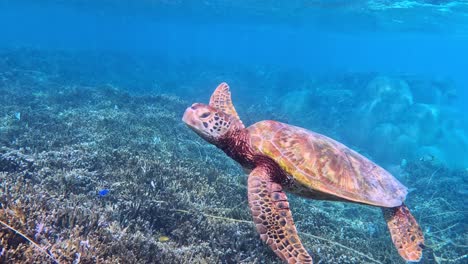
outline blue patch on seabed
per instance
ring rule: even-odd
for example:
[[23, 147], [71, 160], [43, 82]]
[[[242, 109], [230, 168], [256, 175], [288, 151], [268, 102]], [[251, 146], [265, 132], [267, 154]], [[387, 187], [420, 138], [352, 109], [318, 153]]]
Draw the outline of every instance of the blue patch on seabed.
[[99, 191], [99, 196], [102, 197], [107, 196], [109, 194], [110, 190], [108, 189], [103, 189]]

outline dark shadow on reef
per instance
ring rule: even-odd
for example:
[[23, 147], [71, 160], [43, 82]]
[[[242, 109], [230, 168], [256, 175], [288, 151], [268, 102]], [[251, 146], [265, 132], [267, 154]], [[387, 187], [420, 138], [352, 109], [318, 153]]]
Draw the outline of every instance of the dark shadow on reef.
[[[37, 54], [33, 61], [16, 61], [21, 55], [12, 51], [0, 62], [0, 221], [8, 225], [0, 224], [0, 262], [15, 263], [48, 263], [52, 257], [61, 263], [280, 263], [273, 253], [261, 243], [251, 223], [246, 194], [246, 177], [240, 168], [221, 152], [198, 139], [180, 120], [185, 107], [191, 103], [171, 95], [155, 94], [137, 95], [108, 84], [96, 82], [86, 86], [76, 78], [65, 78], [63, 72], [49, 70], [74, 60], [63, 54]], [[379, 209], [357, 205], [306, 200], [292, 197], [291, 207], [303, 241], [316, 263], [403, 263], [393, 246]], [[439, 162], [423, 158], [408, 161], [398, 167], [400, 178], [412, 188], [407, 201], [424, 230], [427, 242], [424, 263], [461, 263], [466, 260], [466, 208], [468, 171], [450, 169]], [[243, 112], [254, 119], [261, 120], [255, 108]], [[45, 251], [41, 251], [32, 243], [17, 233], [13, 229], [25, 235]], [[166, 82], [166, 91], [171, 91], [170, 82]]]

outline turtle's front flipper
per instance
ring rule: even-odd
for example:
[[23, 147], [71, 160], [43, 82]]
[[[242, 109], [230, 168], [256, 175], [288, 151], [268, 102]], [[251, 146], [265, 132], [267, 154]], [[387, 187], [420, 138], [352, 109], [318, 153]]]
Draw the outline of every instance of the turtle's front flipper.
[[244, 126], [238, 115], [232, 102], [230, 89], [227, 83], [223, 82], [223, 83], [219, 84], [211, 96], [209, 105], [216, 108], [229, 115], [239, 122], [239, 125], [243, 128], [245, 127]]
[[287, 263], [312, 263], [312, 259], [303, 246], [298, 236], [289, 207], [289, 204], [286, 196], [282, 189], [281, 185], [276, 183], [271, 180], [272, 176], [271, 173], [267, 167], [256, 167], [250, 174], [248, 181], [248, 198], [251, 211], [256, 228], [262, 240], [267, 243], [280, 258]]
[[421, 229], [407, 207], [403, 203], [401, 206], [390, 208], [383, 208], [384, 217], [387, 222], [388, 227], [391, 234], [392, 240], [401, 257], [408, 261], [419, 261], [422, 256], [422, 250], [424, 247], [424, 238]]

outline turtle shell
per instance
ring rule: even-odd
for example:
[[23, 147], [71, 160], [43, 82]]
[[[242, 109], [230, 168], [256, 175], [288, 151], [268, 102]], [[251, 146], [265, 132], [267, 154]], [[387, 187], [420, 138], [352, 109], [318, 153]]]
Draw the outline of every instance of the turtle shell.
[[300, 194], [307, 192], [320, 194], [315, 196], [321, 199], [350, 201], [384, 207], [393, 207], [401, 205], [405, 198], [407, 193], [406, 187], [387, 171], [365, 157], [342, 144], [326, 136], [298, 127], [274, 121], [261, 121], [249, 127], [251, 145], [257, 154], [267, 156], [277, 163], [281, 169], [293, 178], [292, 190]]

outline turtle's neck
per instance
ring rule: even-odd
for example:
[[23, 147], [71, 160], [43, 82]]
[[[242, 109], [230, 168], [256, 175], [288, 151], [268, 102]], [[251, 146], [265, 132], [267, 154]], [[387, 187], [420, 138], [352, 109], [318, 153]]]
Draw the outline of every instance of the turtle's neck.
[[253, 152], [250, 146], [249, 134], [246, 128], [235, 128], [225, 134], [218, 142], [216, 146], [222, 150], [230, 157], [236, 161], [241, 165], [246, 168], [252, 169], [254, 167], [253, 160]]

